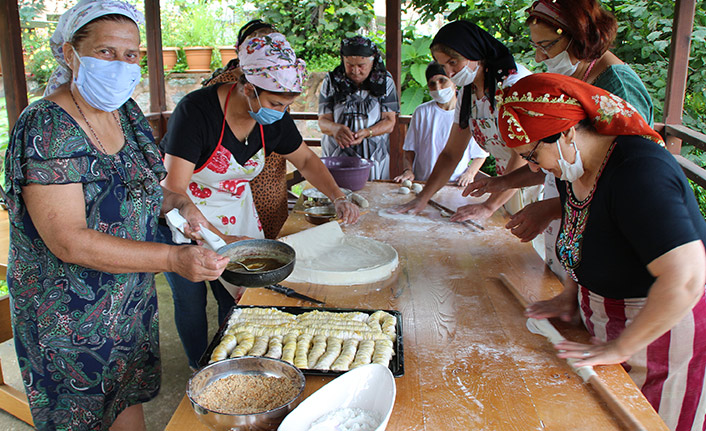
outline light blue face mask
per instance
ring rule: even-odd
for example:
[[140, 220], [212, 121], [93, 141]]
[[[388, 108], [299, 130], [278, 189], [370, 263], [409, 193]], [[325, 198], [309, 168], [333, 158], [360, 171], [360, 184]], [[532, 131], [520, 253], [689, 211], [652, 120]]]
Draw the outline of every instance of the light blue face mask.
[[256, 89], [254, 90], [259, 104], [260, 104], [260, 108], [257, 112], [253, 112], [252, 109], [249, 98], [247, 99], [250, 107], [250, 111], [248, 111], [251, 117], [256, 120], [259, 124], [264, 125], [269, 125], [274, 123], [282, 119], [284, 115], [284, 111], [280, 111], [268, 108], [263, 107], [260, 101], [259, 96]]
[[119, 108], [130, 98], [141, 78], [141, 70], [139, 65], [120, 61], [108, 61], [89, 56], [80, 57], [74, 48], [75, 55], [79, 58], [80, 66], [74, 82], [83, 99], [91, 106], [102, 111], [110, 112]]

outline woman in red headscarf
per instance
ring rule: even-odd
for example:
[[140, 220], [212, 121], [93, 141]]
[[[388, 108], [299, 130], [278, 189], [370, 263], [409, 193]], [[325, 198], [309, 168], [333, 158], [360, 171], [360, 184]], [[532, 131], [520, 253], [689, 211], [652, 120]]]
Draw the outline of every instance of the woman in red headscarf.
[[528, 307], [527, 316], [538, 318], [558, 317], [569, 321], [577, 311], [594, 339], [592, 346], [568, 341], [556, 345], [560, 357], [580, 359], [576, 366], [622, 363], [646, 397], [672, 430], [703, 430], [706, 407], [705, 375], [706, 362], [706, 302], [703, 294], [706, 281], [706, 225], [692, 191], [680, 167], [671, 154], [658, 144], [662, 140], [633, 107], [614, 95], [576, 79], [554, 74], [538, 74], [524, 78], [504, 92], [499, 111], [499, 127], [505, 142], [535, 170], [542, 168], [555, 174], [562, 204], [562, 222], [556, 245], [557, 256], [569, 275], [564, 292], [551, 300], [538, 302]]

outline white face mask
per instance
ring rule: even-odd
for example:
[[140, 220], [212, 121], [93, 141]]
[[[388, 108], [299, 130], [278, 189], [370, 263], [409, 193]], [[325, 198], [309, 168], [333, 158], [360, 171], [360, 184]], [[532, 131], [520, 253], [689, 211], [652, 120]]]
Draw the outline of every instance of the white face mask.
[[576, 153], [575, 156], [575, 161], [572, 165], [564, 159], [561, 150], [560, 145], [558, 140], [556, 143], [558, 151], [559, 151], [560, 159], [557, 161], [559, 165], [562, 174], [560, 179], [564, 181], [574, 182], [580, 178], [584, 173], [584, 169], [582, 161], [580, 155], [580, 153], [574, 141], [571, 141]]
[[467, 64], [463, 68], [452, 77], [450, 79], [456, 86], [463, 87], [470, 84], [475, 80], [477, 73], [479, 69], [479, 64], [472, 72], [469, 68]]
[[433, 100], [441, 104], [444, 104], [450, 101], [453, 97], [455, 93], [455, 88], [451, 87], [446, 87], [448, 88], [443, 88], [437, 91], [433, 90], [430, 91], [430, 94]]
[[551, 73], [555, 73], [567, 76], [571, 76], [576, 70], [580, 62], [581, 61], [577, 61], [576, 64], [572, 64], [568, 52], [568, 45], [567, 48], [559, 54], [552, 58], [548, 58], [543, 61], [547, 67], [547, 72]]

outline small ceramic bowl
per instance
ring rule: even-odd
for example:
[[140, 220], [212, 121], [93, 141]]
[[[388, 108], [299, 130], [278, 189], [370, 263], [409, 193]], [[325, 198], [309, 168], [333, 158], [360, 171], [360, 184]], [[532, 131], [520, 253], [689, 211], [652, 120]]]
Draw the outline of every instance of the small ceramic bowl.
[[318, 225], [326, 223], [336, 218], [336, 212], [335, 207], [329, 206], [315, 206], [317, 207], [312, 207], [305, 210], [305, 218], [310, 224]]

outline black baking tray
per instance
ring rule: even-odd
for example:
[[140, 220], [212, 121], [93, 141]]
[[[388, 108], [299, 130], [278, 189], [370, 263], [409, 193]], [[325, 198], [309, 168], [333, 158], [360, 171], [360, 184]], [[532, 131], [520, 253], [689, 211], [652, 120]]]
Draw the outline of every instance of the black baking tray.
[[[361, 312], [371, 314], [378, 309], [361, 309], [339, 308], [315, 307], [272, 306], [252, 306], [246, 305], [242, 306], [236, 305], [229, 312], [227, 317], [221, 325], [209, 346], [199, 361], [199, 368], [203, 367], [207, 365], [214, 349], [220, 342], [227, 328], [227, 324], [236, 309], [253, 308], [273, 308], [278, 310], [296, 315], [316, 310], [320, 311], [339, 312]], [[390, 362], [389, 367], [394, 377], [400, 377], [404, 375], [403, 341], [402, 322], [402, 316], [400, 312], [395, 310], [382, 310], [396, 317], [396, 338], [393, 344], [394, 354]], [[309, 369], [300, 369], [303, 373], [308, 375], [331, 376], [337, 376], [346, 372], [344, 371], [323, 370]]]

